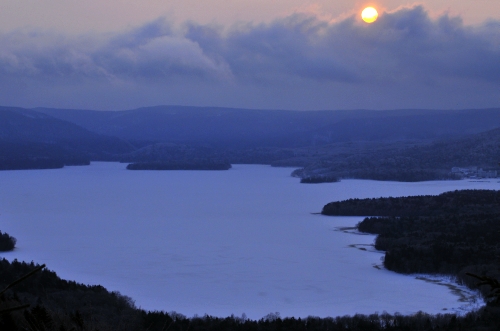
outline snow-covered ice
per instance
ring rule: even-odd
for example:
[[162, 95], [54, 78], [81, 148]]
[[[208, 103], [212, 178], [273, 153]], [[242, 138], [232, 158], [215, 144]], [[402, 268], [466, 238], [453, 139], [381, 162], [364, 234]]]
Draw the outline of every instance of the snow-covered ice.
[[260, 318], [270, 313], [279, 312], [281, 316], [305, 317], [310, 315], [324, 317], [358, 313], [389, 312], [412, 313], [420, 310], [431, 313], [462, 311], [470, 307], [455, 292], [434, 282], [394, 273], [380, 268], [382, 253], [369, 251], [375, 236], [351, 234], [338, 229], [355, 226], [363, 217], [325, 217], [317, 214], [327, 202], [351, 198], [435, 194], [457, 189], [472, 188], [497, 189], [500, 184], [495, 180], [482, 182], [446, 181], [407, 183], [352, 180], [316, 185], [306, 185], [289, 176], [292, 169], [255, 165], [234, 165], [230, 171], [127, 171], [122, 163], [94, 163], [87, 167], [70, 167], [54, 170], [0, 171], [0, 229], [18, 238], [17, 250], [0, 255], [7, 258], [44, 263], [62, 277], [87, 284], [99, 284], [133, 298], [138, 306], [144, 309], [174, 311], [189, 316], [206, 314], [220, 316], [247, 314], [248, 318]]

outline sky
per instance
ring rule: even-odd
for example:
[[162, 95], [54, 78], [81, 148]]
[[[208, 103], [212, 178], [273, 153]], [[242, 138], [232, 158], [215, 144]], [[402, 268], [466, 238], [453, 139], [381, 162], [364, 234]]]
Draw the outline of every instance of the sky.
[[[1, 0], [0, 5], [0, 106], [76, 108], [114, 110], [160, 105], [211, 106], [246, 108], [307, 110], [330, 109], [384, 109], [413, 108], [454, 109], [500, 107], [500, 4], [499, 0], [368, 1], [346, 0], [87, 0]], [[379, 9], [379, 19], [370, 25], [361, 21], [360, 13], [367, 4]]]

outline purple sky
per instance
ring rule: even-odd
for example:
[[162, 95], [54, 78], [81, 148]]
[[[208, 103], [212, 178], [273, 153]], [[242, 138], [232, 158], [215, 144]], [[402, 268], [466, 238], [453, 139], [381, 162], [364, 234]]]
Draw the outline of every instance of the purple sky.
[[[500, 107], [500, 2], [496, 0], [444, 0], [424, 1], [419, 6], [410, 2], [389, 0], [374, 2], [340, 0], [336, 1], [262, 0], [144, 0], [92, 0], [80, 1], [58, 0], [2, 0], [0, 7], [0, 105], [32, 107], [39, 106], [102, 109], [123, 109], [164, 104], [291, 109], [325, 109], [458, 108]], [[359, 14], [366, 4], [374, 5], [381, 12], [378, 21], [368, 26], [360, 20]]]

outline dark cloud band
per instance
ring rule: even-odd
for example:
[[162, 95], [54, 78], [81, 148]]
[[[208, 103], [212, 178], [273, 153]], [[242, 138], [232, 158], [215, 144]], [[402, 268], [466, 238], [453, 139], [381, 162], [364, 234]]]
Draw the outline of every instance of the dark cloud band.
[[[457, 84], [457, 90], [480, 88], [493, 91], [500, 82], [500, 22], [491, 21], [480, 26], [464, 26], [460, 18], [443, 16], [432, 20], [422, 6], [382, 14], [375, 24], [363, 24], [353, 17], [333, 23], [324, 21], [314, 16], [294, 15], [268, 24], [235, 26], [228, 29], [191, 23], [176, 29], [162, 19], [123, 33], [112, 35], [89, 35], [76, 37], [29, 31], [18, 31], [0, 35], [0, 84], [5, 85], [14, 80], [36, 89], [37, 84], [52, 85], [55, 90], [63, 85], [88, 87], [93, 84], [109, 90], [111, 95], [126, 86], [132, 92], [134, 85], [149, 86], [152, 91], [161, 91], [163, 87], [173, 85], [187, 96], [194, 85], [199, 90], [192, 95], [193, 103], [203, 103], [202, 94], [214, 94], [219, 89], [219, 103], [224, 103], [222, 94], [224, 89], [242, 97], [254, 96], [262, 100], [260, 107], [269, 107], [261, 90], [272, 91], [283, 97], [286, 90], [303, 91], [302, 104], [306, 103], [311, 90], [326, 90], [313, 98], [323, 98], [319, 104], [329, 105], [326, 87], [347, 92], [356, 88], [387, 93], [387, 98], [395, 98], [389, 91], [412, 94], [431, 85], [439, 88], [440, 84]], [[173, 103], [167, 98], [162, 101], [158, 94], [154, 99], [164, 103]], [[0, 94], [0, 100], [7, 102], [8, 96]], [[208, 98], [207, 103], [216, 100]]]

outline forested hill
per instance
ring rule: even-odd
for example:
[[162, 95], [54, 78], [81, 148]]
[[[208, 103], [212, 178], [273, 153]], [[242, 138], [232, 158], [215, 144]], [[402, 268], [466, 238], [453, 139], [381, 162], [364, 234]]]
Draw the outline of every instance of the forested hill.
[[406, 181], [419, 181], [458, 178], [450, 172], [451, 168], [475, 166], [490, 169], [497, 168], [500, 160], [500, 109], [448, 110], [355, 110], [305, 111], [239, 109], [212, 107], [159, 106], [120, 111], [102, 111], [37, 108], [32, 110], [12, 107], [0, 107], [0, 169], [55, 168], [70, 164], [87, 164], [91, 161], [118, 161], [130, 163], [183, 163], [199, 160], [209, 160], [216, 163], [232, 163], [270, 164], [274, 166], [304, 167], [293, 174], [307, 182], [319, 182], [334, 178], [349, 178]]
[[[462, 316], [451, 314], [430, 315], [421, 312], [408, 316], [399, 314], [375, 313], [368, 315], [356, 314], [352, 316], [334, 316], [322, 318], [311, 316], [303, 318], [298, 317], [281, 317], [279, 313], [271, 313], [257, 320], [232, 315], [225, 317], [204, 315], [189, 318], [174, 311], [175, 307], [164, 307], [170, 311], [146, 311], [135, 307], [133, 300], [116, 292], [111, 292], [100, 286], [91, 286], [61, 279], [52, 271], [44, 269], [10, 288], [0, 296], [0, 330], [17, 331], [35, 330], [46, 331], [96, 330], [105, 331], [125, 330], [130, 331], [271, 331], [323, 331], [327, 330], [338, 331], [460, 330], [481, 331], [497, 331], [500, 326], [500, 315], [497, 307], [486, 307]], [[0, 263], [0, 288], [4, 288], [18, 280], [23, 276], [41, 267], [32, 263], [14, 261], [10, 262], [4, 259]]]
[[453, 139], [449, 139], [411, 145], [400, 143], [399, 147], [395, 142], [392, 147], [388, 144], [369, 145], [364, 148], [358, 148], [354, 142], [351, 149], [344, 149], [339, 153], [335, 153], [335, 148], [331, 148], [322, 150], [318, 148], [319, 152], [315, 160], [311, 160], [299, 173], [302, 177], [320, 174], [348, 178], [406, 181], [422, 181], [427, 180], [450, 179], [454, 178], [450, 171], [452, 167], [466, 167], [475, 166], [484, 168], [497, 169], [500, 161], [500, 127], [489, 131], [465, 136]]
[[457, 190], [450, 192], [446, 192], [436, 196], [429, 195], [419, 196], [377, 198], [359, 199], [353, 199], [337, 202], [331, 202], [325, 205], [321, 213], [325, 215], [338, 216], [429, 216], [436, 216], [454, 214], [487, 214], [500, 213], [500, 191], [488, 190]]
[[[500, 224], [500, 191], [488, 190], [463, 190], [444, 193], [437, 196], [420, 196], [395, 198], [357, 199], [328, 203], [323, 209], [323, 215], [370, 216], [380, 216], [366, 218], [357, 225], [359, 231], [378, 235], [375, 241], [375, 249], [386, 251], [383, 264], [387, 269], [402, 273], [432, 273], [453, 275], [473, 288], [477, 283], [477, 279], [467, 276], [467, 272], [500, 279], [500, 248], [499, 244]], [[486, 294], [490, 289], [487, 285], [480, 289]]]
[[9, 107], [0, 107], [0, 170], [15, 169], [34, 169], [59, 168], [65, 165], [80, 165], [89, 164], [91, 160], [117, 160], [119, 155], [134, 150], [130, 144], [117, 138], [100, 135], [89, 131], [73, 123], [54, 118], [48, 115], [25, 109]]

